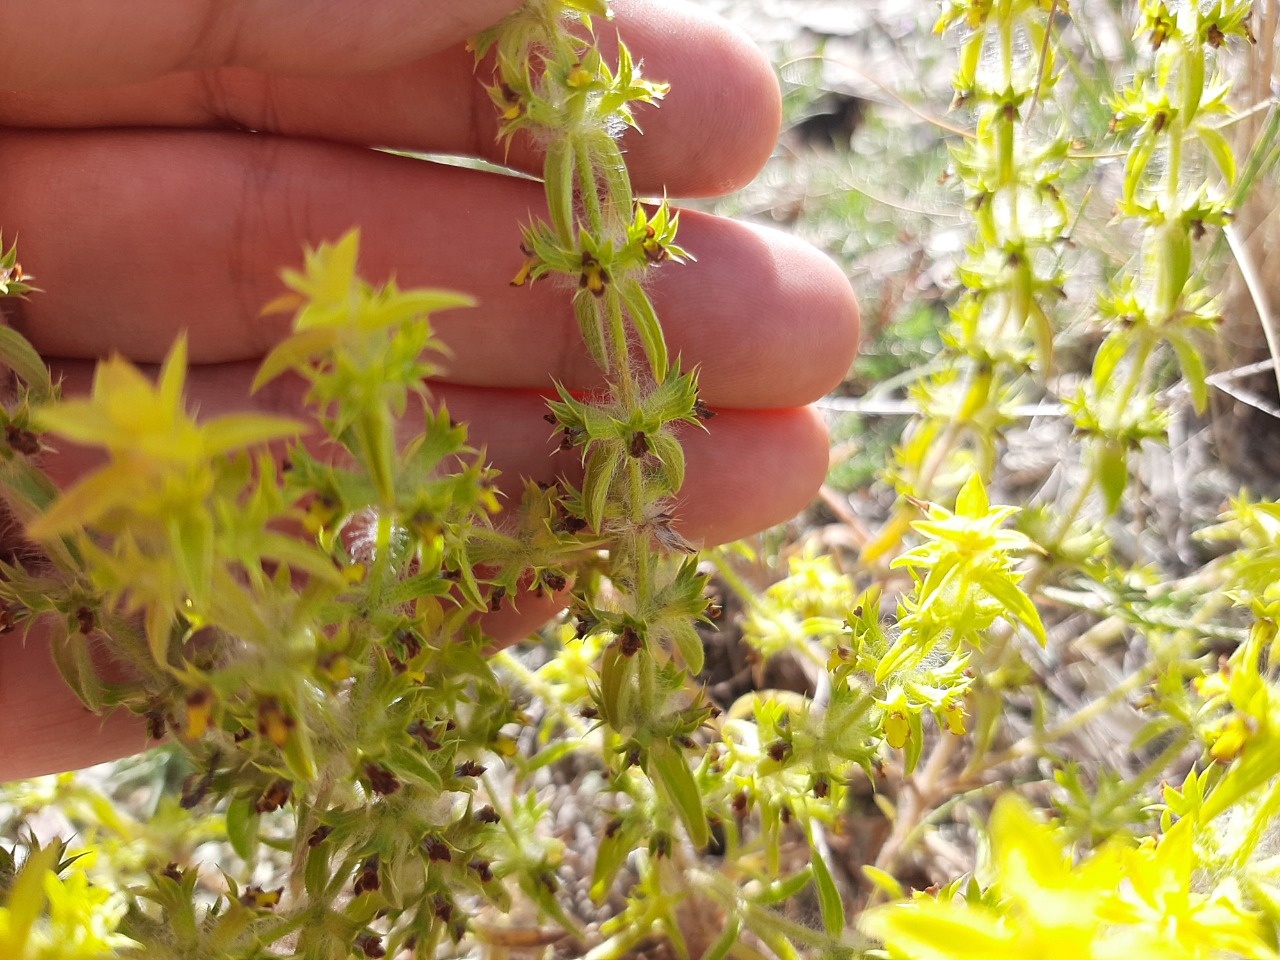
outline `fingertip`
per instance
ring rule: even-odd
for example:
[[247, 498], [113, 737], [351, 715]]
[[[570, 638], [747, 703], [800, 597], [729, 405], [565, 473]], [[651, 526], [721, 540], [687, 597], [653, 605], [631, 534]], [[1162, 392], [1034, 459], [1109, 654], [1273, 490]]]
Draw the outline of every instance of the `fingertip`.
[[670, 186], [673, 193], [685, 197], [719, 196], [740, 189], [753, 179], [771, 155], [780, 130], [782, 114], [781, 91], [769, 60], [745, 34], [709, 12], [691, 5], [676, 5], [648, 0], [617, 2], [619, 35], [642, 61], [643, 74], [651, 80], [670, 83], [670, 91], [657, 107], [638, 110], [637, 119], [644, 132], [629, 131], [622, 143], [631, 155], [629, 166], [640, 190], [653, 193]]
[[742, 538], [788, 520], [800, 513], [812, 500], [825, 478], [828, 467], [828, 432], [821, 416], [814, 408], [804, 407], [783, 410], [721, 413], [708, 424], [708, 431], [684, 436], [689, 480], [678, 496], [677, 511], [685, 537], [706, 548]]
[[676, 349], [703, 366], [702, 385], [706, 398], [712, 405], [745, 409], [795, 407], [814, 402], [837, 386], [847, 374], [857, 350], [860, 318], [856, 297], [841, 268], [832, 259], [792, 235], [774, 229], [728, 221], [692, 212], [682, 212], [681, 243], [699, 258], [694, 264], [663, 271], [653, 293], [661, 316], [694, 318], [697, 324], [671, 326], [669, 335]]

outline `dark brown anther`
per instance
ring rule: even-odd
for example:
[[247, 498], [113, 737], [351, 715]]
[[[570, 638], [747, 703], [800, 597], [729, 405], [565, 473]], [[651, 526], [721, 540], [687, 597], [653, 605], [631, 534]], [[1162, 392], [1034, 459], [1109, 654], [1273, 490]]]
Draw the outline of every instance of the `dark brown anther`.
[[474, 822], [488, 824], [498, 824], [502, 819], [492, 805], [486, 805], [477, 810], [473, 815]]
[[732, 808], [736, 816], [741, 817], [745, 817], [748, 812], [750, 804], [749, 796], [745, 790], [740, 790], [734, 796], [732, 800]]
[[1163, 111], [1159, 111], [1152, 117], [1152, 126], [1154, 134], [1162, 131], [1168, 122], [1168, 115]]
[[649, 844], [649, 852], [651, 856], [657, 859], [667, 858], [671, 855], [672, 843], [671, 838], [669, 834], [660, 831], [654, 834], [651, 838]]
[[430, 726], [421, 719], [416, 719], [409, 725], [408, 732], [423, 745], [426, 750], [436, 751], [442, 748], [442, 744], [434, 737]]
[[394, 794], [401, 788], [401, 781], [390, 771], [376, 763], [369, 762], [364, 765], [364, 771], [370, 783], [371, 789], [376, 793], [383, 796]]
[[282, 458], [279, 469], [282, 473], [286, 473], [290, 472], [294, 469], [294, 465], [290, 458]]
[[573, 429], [566, 428], [563, 432], [558, 450], [565, 451], [573, 449], [577, 444], [578, 440], [582, 435], [582, 431]]
[[488, 768], [472, 760], [468, 760], [457, 766], [455, 770], [455, 776], [460, 777], [478, 777], [484, 774]]
[[16, 620], [13, 607], [6, 602], [0, 601], [0, 634], [6, 634], [12, 632], [16, 627]]
[[442, 897], [437, 896], [433, 902], [433, 912], [435, 917], [442, 922], [448, 924], [453, 915], [454, 905], [450, 901]]
[[1194, 240], [1200, 240], [1205, 235], [1206, 231], [1205, 226], [1203, 221], [1199, 219], [1195, 219], [1190, 222], [1191, 233]]
[[547, 423], [558, 426], [560, 422], [558, 417], [553, 413], [548, 413], [543, 415], [543, 418]]
[[676, 738], [676, 742], [683, 748], [691, 750], [697, 749], [697, 744], [692, 738], [686, 735], [682, 735], [677, 737]]
[[618, 641], [620, 652], [626, 657], [630, 658], [639, 652], [643, 645], [642, 639], [634, 627], [627, 625], [623, 629]]
[[449, 582], [457, 582], [461, 581], [462, 577], [461, 571], [452, 569], [445, 568], [440, 571], [440, 577]]
[[770, 759], [778, 763], [782, 763], [790, 754], [792, 749], [790, 744], [783, 740], [776, 740], [767, 747], [767, 753]]
[[783, 804], [780, 810], [780, 819], [783, 824], [791, 824], [793, 817], [793, 813], [789, 805]]
[[366, 957], [372, 960], [381, 960], [387, 956], [386, 948], [382, 944], [382, 937], [372, 933], [363, 933], [356, 939], [355, 944], [363, 953]]
[[633, 745], [627, 750], [625, 758], [625, 767], [639, 767], [642, 762], [642, 754], [639, 746]]
[[252, 731], [246, 727], [242, 727], [233, 734], [233, 742], [237, 743], [242, 743], [247, 740], [252, 736]]
[[588, 524], [586, 520], [575, 515], [569, 514], [563, 518], [562, 525], [565, 531], [571, 535], [579, 533], [587, 528]]
[[564, 590], [567, 586], [568, 581], [566, 576], [556, 571], [544, 571], [541, 575], [541, 580], [547, 589], [553, 592], [559, 592]]
[[165, 737], [167, 728], [165, 714], [161, 708], [156, 707], [147, 711], [145, 715], [147, 734], [148, 740], [161, 740]]
[[433, 862], [450, 862], [452, 859], [452, 851], [448, 844], [438, 837], [429, 837], [423, 841], [423, 846], [429, 860]]
[[18, 427], [12, 423], [8, 423], [5, 429], [6, 438], [10, 447], [17, 452], [27, 456], [33, 456], [40, 452], [40, 444], [36, 434]]
[[184, 781], [180, 799], [180, 808], [188, 810], [195, 808], [207, 795], [212, 785], [215, 770], [212, 769], [203, 775], [198, 777], [194, 774], [189, 775]]
[[716, 413], [711, 409], [700, 399], [696, 399], [693, 406], [693, 413], [701, 420], [706, 421], [715, 417]]
[[621, 830], [624, 824], [622, 819], [616, 817], [609, 820], [605, 827], [604, 834], [606, 839], [611, 839]]
[[255, 809], [259, 814], [273, 812], [284, 806], [289, 800], [291, 793], [291, 782], [279, 778], [271, 784], [255, 803]]
[[826, 775], [822, 774], [818, 774], [814, 776], [813, 789], [814, 796], [818, 799], [824, 799], [828, 797], [830, 790], [830, 782]]
[[379, 859], [378, 855], [373, 855], [362, 864], [353, 884], [353, 891], [356, 896], [369, 892], [378, 891], [381, 886], [379, 871]]
[[169, 862], [160, 875], [165, 877], [181, 885], [184, 881], [185, 875], [176, 862]]
[[92, 633], [96, 628], [96, 618], [92, 610], [87, 606], [80, 606], [75, 612], [75, 618], [80, 632], [86, 636]]
[[581, 717], [585, 719], [592, 720], [598, 719], [600, 715], [598, 709], [592, 706], [583, 706], [579, 712]]
[[640, 459], [648, 455], [650, 451], [650, 446], [646, 434], [642, 431], [637, 431], [632, 434], [629, 444], [628, 451], [630, 456], [635, 459]]
[[422, 642], [418, 636], [413, 630], [403, 629], [396, 632], [396, 639], [399, 643], [405, 657], [410, 660], [418, 656], [422, 651]]
[[307, 843], [308, 848], [314, 849], [322, 844], [333, 833], [333, 828], [326, 825], [319, 826], [308, 836]]
[[496, 612], [500, 610], [507, 591], [505, 587], [500, 585], [493, 587], [488, 598], [488, 607], [491, 612]]
[[476, 872], [481, 882], [485, 884], [492, 882], [493, 878], [490, 861], [484, 860], [474, 860], [469, 864], [469, 868]]

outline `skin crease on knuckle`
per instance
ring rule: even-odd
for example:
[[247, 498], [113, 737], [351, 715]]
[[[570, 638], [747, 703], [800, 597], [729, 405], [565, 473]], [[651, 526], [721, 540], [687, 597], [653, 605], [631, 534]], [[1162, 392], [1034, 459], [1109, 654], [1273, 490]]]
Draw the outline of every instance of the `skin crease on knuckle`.
[[[770, 231], [688, 214], [686, 226], [701, 263], [663, 271], [654, 294], [676, 350], [703, 364], [704, 390], [722, 410], [707, 432], [688, 430], [689, 478], [678, 505], [683, 531], [707, 546], [792, 517], [806, 504], [826, 473], [826, 434], [819, 416], [799, 406], [820, 396], [843, 377], [856, 346], [858, 313], [847, 283], [834, 264], [799, 242]], [[126, 151], [102, 168], [83, 137], [37, 144], [38, 135], [11, 131], [0, 145], [0, 168], [30, 186], [21, 201], [0, 200], [0, 223], [20, 225], [24, 240], [47, 244], [41, 281], [52, 292], [27, 306], [34, 332], [62, 322], [118, 337], [151, 287], [193, 265], [179, 242], [205, 214], [217, 215], [221, 198], [201, 166], [209, 157], [188, 143], [176, 152], [157, 151], [150, 171]], [[648, 0], [621, 0], [618, 22], [654, 77], [679, 77], [667, 104], [643, 117], [646, 135], [628, 137], [629, 162], [653, 190], [675, 170], [685, 195], [714, 195], [747, 183], [767, 158], [780, 116], [776, 85], [766, 61], [730, 29], [710, 28], [705, 13]], [[103, 719], [88, 714], [57, 676], [38, 630], [23, 647], [8, 642], [0, 675], [0, 779], [75, 767], [140, 750], [146, 741], [137, 719], [119, 714]], [[541, 418], [543, 398], [531, 390], [485, 389], [495, 379], [510, 385], [510, 370], [482, 371], [493, 359], [455, 360], [476, 369], [478, 384], [440, 384], [436, 392], [459, 410], [472, 403], [477, 432], [495, 437], [495, 454], [512, 478], [545, 470], [553, 443]], [[293, 216], [307, 228], [281, 229], [267, 248], [242, 252], [245, 262], [260, 265], [240, 302], [263, 302], [278, 292], [277, 265], [297, 261], [299, 244], [333, 239], [373, 198], [299, 205], [294, 185]], [[89, 340], [81, 345], [87, 358], [120, 346], [140, 360], [159, 359], [178, 330], [171, 317], [219, 302], [216, 277], [203, 295], [173, 288], [163, 309], [141, 317], [151, 339], [127, 344]], [[399, 174], [371, 185], [398, 215], [382, 230], [370, 228], [372, 277], [399, 266], [403, 286], [424, 281], [403, 260], [403, 216], [420, 219], [429, 202], [398, 203]], [[41, 103], [52, 107], [53, 126], [92, 127], [93, 116], [77, 113], [76, 99], [149, 121], [126, 88], [98, 94], [26, 97], [27, 121], [39, 125]], [[201, 409], [211, 415], [243, 405], [246, 392], [233, 362], [192, 370], [192, 387]], [[514, 642], [556, 611], [554, 598], [522, 598], [519, 608], [487, 617], [486, 626], [500, 643]], [[325, 153], [347, 166], [342, 181], [357, 184], [365, 164], [410, 165], [408, 161], [312, 141], [279, 147], [315, 164]], [[507, 199], [504, 214], [488, 213], [488, 227], [507, 244], [530, 207]], [[561, 358], [528, 362], [528, 344], [516, 338], [516, 351], [537, 379], [522, 386], [542, 388]], [[65, 485], [90, 464], [82, 452], [50, 458], [56, 478]], [[331, 80], [286, 80], [272, 109], [287, 107], [289, 92], [316, 97]], [[444, 317], [440, 325], [461, 348], [478, 320]], [[86, 391], [92, 371], [88, 363], [67, 363], [69, 393]], [[186, 189], [167, 196], [157, 189], [164, 170], [187, 171]], [[215, 316], [208, 349], [227, 349], [226, 317]], [[564, 307], [532, 309], [527, 296], [522, 312], [536, 322], [551, 312], [567, 323]], [[104, 159], [134, 134], [122, 131], [103, 142]], [[178, 87], [177, 79], [166, 78], [137, 85], [148, 92]], [[578, 357], [570, 371], [585, 383], [590, 369]], [[519, 162], [536, 169], [537, 155], [525, 144]], [[76, 285], [86, 267], [101, 271], [92, 284]], [[724, 63], [733, 63], [734, 83], [724, 83]], [[276, 396], [266, 402], [289, 410], [293, 402]], [[350, 89], [366, 92], [368, 79], [355, 78]], [[491, 131], [469, 135], [487, 146]], [[688, 37], [697, 36], [702, 48], [690, 51]], [[57, 111], [67, 111], [73, 121], [58, 123]], [[328, 137], [313, 124], [306, 136]], [[334, 180], [316, 178], [318, 192]], [[468, 60], [464, 80], [474, 84]], [[492, 294], [509, 295], [504, 282]]]

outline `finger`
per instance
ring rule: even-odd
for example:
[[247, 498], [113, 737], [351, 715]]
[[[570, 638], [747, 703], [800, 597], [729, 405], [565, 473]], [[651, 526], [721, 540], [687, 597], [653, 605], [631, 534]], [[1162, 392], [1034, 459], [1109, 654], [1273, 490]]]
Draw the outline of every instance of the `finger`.
[[[519, 224], [546, 207], [536, 183], [341, 146], [224, 134], [127, 133], [13, 134], [0, 141], [0, 165], [7, 186], [0, 198], [0, 224], [20, 234], [23, 264], [47, 292], [31, 298], [17, 324], [47, 356], [96, 357], [114, 349], [138, 360], [159, 360], [182, 328], [188, 330], [193, 359], [228, 361], [262, 356], [284, 334], [289, 318], [259, 316], [260, 307], [281, 292], [277, 269], [300, 260], [302, 247], [334, 239], [355, 224], [363, 225], [362, 274], [376, 281], [396, 273], [402, 286], [458, 288], [479, 298], [478, 308], [441, 314], [437, 328], [454, 354], [448, 377], [462, 384], [545, 388], [551, 377], [587, 389], [598, 378], [569, 307], [571, 291], [551, 280], [515, 289], [507, 285], [523, 259], [518, 249]], [[697, 264], [661, 266], [650, 288], [674, 355], [682, 355], [686, 369], [700, 364], [704, 398], [713, 405], [754, 408], [789, 407], [813, 401], [843, 379], [857, 346], [857, 307], [843, 273], [825, 257], [786, 235], [703, 215], [682, 214], [681, 241], [699, 258]]]
[[57, 671], [50, 653], [48, 632], [37, 626], [23, 639], [16, 633], [0, 637], [0, 782], [74, 769], [139, 752], [147, 746], [145, 726], [139, 719], [121, 711], [104, 718], [94, 715], [79, 701]]
[[[826, 432], [820, 417], [809, 407], [769, 411], [721, 411], [701, 429], [690, 424], [680, 431], [687, 458], [685, 483], [676, 498], [675, 511], [680, 533], [698, 546], [709, 546], [738, 539], [794, 516], [807, 504], [825, 476], [828, 461]], [[559, 451], [559, 438], [544, 420], [545, 398], [532, 391], [494, 390], [442, 384], [433, 386], [433, 399], [446, 405], [452, 418], [469, 425], [470, 443], [483, 449], [500, 474], [499, 487], [508, 506], [518, 503], [526, 480], [551, 482], [563, 477], [576, 484], [582, 479], [578, 451]], [[228, 412], [250, 410], [301, 417], [303, 388], [296, 379], [282, 379], [249, 398], [249, 386], [255, 369], [250, 363], [192, 367], [188, 380], [188, 406], [205, 418]], [[46, 458], [46, 469], [61, 488], [65, 488], [98, 463], [98, 453], [47, 437], [58, 453]], [[66, 395], [88, 393], [92, 379], [91, 363], [56, 364], [54, 374], [63, 376]], [[402, 440], [408, 440], [420, 427], [406, 418]]]
[[154, 77], [172, 71], [239, 65], [279, 73], [339, 75], [395, 66], [458, 42], [492, 24], [519, 5], [519, 0], [374, 0], [311, 0], [307, 3], [281, 3], [276, 0], [112, 0], [12, 0], [0, 5], [0, 84], [7, 88], [85, 84], [110, 85]]
[[[532, 138], [519, 136], [508, 151], [497, 142], [497, 114], [481, 83], [470, 54], [459, 45], [400, 68], [357, 77], [285, 78], [268, 62], [259, 70], [237, 68], [172, 74], [132, 86], [58, 91], [15, 89], [0, 102], [0, 125], [47, 127], [227, 127], [397, 149], [474, 155], [539, 173], [542, 151]], [[690, 196], [723, 194], [747, 183], [763, 165], [775, 142], [781, 117], [778, 86], [767, 60], [743, 36], [694, 6], [641, 0], [618, 4], [616, 24], [597, 26], [608, 57], [619, 33], [642, 61], [645, 75], [672, 85], [660, 108], [642, 108], [638, 116], [646, 133], [629, 132], [623, 140], [633, 178], [642, 192]], [[93, 4], [105, 11], [114, 5]]]

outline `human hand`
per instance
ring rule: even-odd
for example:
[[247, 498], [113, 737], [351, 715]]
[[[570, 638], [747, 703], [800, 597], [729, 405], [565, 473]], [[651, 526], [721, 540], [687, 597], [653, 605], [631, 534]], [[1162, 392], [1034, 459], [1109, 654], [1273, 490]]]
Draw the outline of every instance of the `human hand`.
[[[260, 317], [260, 307], [279, 292], [278, 268], [299, 261], [300, 249], [362, 227], [362, 274], [376, 282], [395, 272], [402, 286], [457, 288], [478, 297], [479, 307], [435, 317], [436, 330], [454, 352], [447, 378], [432, 387], [517, 490], [519, 476], [548, 479], [567, 468], [544, 421], [542, 393], [553, 379], [587, 390], [597, 382], [564, 293], [548, 283], [514, 290], [506, 282], [520, 264], [519, 225], [545, 209], [538, 183], [373, 152], [370, 145], [505, 159], [495, 141], [496, 117], [462, 40], [518, 5], [514, 0], [368, 0], [361, 4], [321, 0], [302, 6], [219, 0], [178, 5], [152, 0], [106, 5], [88, 0], [28, 0], [0, 6], [0, 177], [0, 227], [21, 237], [21, 260], [45, 290], [18, 309], [11, 322], [45, 354], [68, 394], [87, 392], [94, 359], [116, 350], [138, 362], [159, 360], [184, 328], [191, 344], [190, 402], [207, 415], [252, 407], [295, 413], [299, 392], [286, 386], [247, 395], [257, 362], [286, 331], [287, 320]], [[805, 505], [826, 472], [826, 436], [818, 416], [803, 406], [840, 381], [856, 347], [857, 310], [846, 282], [832, 263], [788, 236], [686, 212], [679, 241], [700, 260], [659, 270], [652, 291], [673, 354], [701, 367], [701, 398], [719, 413], [707, 433], [687, 433], [688, 472], [678, 509], [682, 534], [697, 543], [722, 543], [786, 519]], [[779, 120], [778, 93], [767, 63], [737, 35], [692, 7], [651, 0], [618, 0], [615, 23], [599, 25], [603, 37], [621, 33], [652, 78], [672, 82], [669, 99], [638, 117], [646, 135], [628, 133], [623, 142], [639, 193], [702, 196], [730, 191], [753, 177], [772, 147]], [[0, 779], [77, 766], [145, 746], [136, 718], [115, 715], [103, 723], [86, 712], [57, 677], [37, 631], [24, 648], [5, 638], [0, 666]], [[500, 640], [520, 637], [551, 611], [531, 600], [487, 625]], [[92, 464], [88, 454], [68, 447], [45, 464], [64, 487]], [[509, 164], [535, 173], [541, 164], [535, 144], [517, 140]]]

